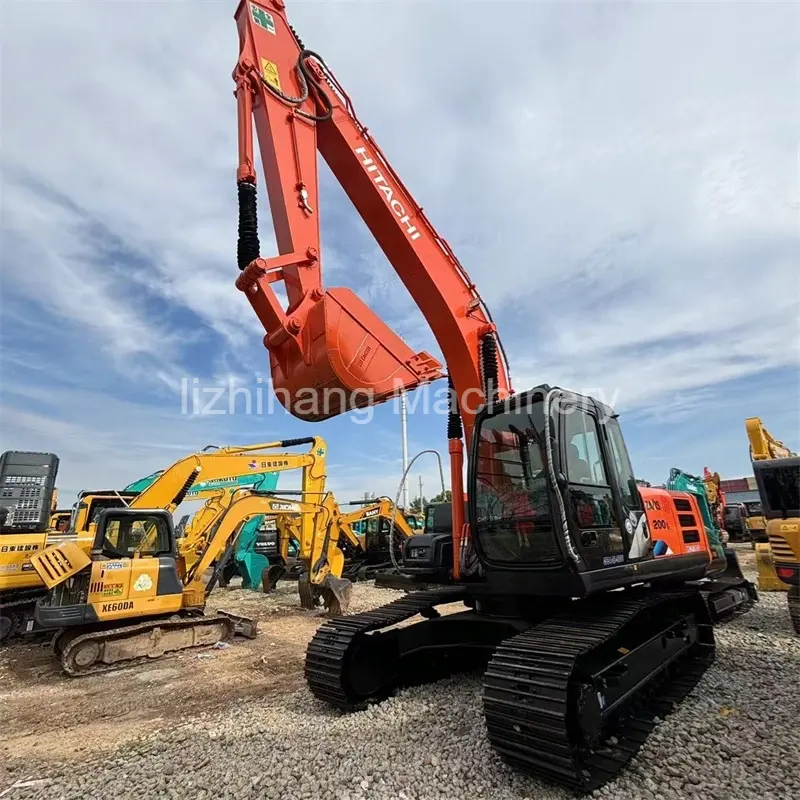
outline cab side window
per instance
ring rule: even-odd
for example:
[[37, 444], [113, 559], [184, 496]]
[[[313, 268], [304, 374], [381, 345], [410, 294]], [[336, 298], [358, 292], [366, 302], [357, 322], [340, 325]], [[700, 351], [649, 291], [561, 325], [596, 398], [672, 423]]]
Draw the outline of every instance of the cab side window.
[[609, 485], [598, 441], [599, 435], [596, 421], [592, 416], [577, 408], [568, 408], [565, 413], [566, 440], [567, 446], [567, 475], [569, 482], [605, 486]]
[[624, 504], [629, 509], [640, 509], [642, 506], [635, 478], [620, 425], [616, 419], [610, 419], [607, 424], [611, 452]]
[[578, 526], [581, 530], [615, 529], [612, 494], [599, 441], [600, 434], [596, 420], [593, 416], [576, 407], [568, 407], [564, 413], [567, 480], [569, 484], [569, 502]]

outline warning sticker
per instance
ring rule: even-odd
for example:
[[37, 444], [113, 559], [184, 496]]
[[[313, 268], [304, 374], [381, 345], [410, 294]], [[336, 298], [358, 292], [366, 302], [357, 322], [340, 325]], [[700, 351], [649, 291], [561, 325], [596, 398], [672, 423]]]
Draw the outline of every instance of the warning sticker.
[[276, 34], [274, 19], [271, 14], [270, 14], [255, 4], [250, 3], [252, 18], [255, 24], [261, 27], [265, 30], [273, 34]]
[[276, 89], [280, 90], [281, 88], [277, 65], [274, 63], [262, 57], [261, 59], [262, 73], [265, 81]]

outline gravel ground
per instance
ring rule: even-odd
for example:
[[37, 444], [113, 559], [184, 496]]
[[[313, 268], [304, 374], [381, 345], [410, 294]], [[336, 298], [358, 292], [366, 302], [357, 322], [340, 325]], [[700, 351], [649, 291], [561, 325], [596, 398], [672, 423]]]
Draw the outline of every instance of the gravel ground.
[[[240, 701], [122, 746], [111, 757], [26, 771], [5, 796], [9, 798], [197, 798], [307, 798], [317, 800], [355, 800], [359, 798], [410, 800], [457, 800], [476, 797], [491, 800], [543, 800], [572, 797], [570, 793], [517, 773], [497, 759], [484, 737], [479, 679], [462, 677], [407, 691], [365, 712], [342, 716], [314, 700], [305, 689]], [[800, 796], [800, 639], [790, 631], [785, 595], [764, 593], [753, 611], [717, 629], [718, 659], [680, 709], [657, 727], [632, 764], [614, 781], [594, 794], [602, 797], [632, 800], [673, 800], [677, 798], [790, 800]], [[385, 603], [397, 593], [361, 586], [353, 610]]]

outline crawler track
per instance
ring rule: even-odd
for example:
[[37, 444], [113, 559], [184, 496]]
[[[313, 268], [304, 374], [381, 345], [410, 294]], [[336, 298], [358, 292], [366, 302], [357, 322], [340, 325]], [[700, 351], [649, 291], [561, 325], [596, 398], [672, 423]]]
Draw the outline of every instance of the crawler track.
[[[438, 618], [435, 606], [464, 599], [466, 592], [456, 587], [411, 593], [379, 609], [330, 621], [318, 629], [306, 652], [305, 676], [315, 697], [346, 712], [386, 699], [398, 685], [433, 680], [466, 666], [471, 647], [493, 653], [484, 672], [484, 711], [489, 739], [495, 750], [509, 763], [574, 790], [591, 791], [614, 777], [634, 755], [650, 733], [656, 716], [665, 716], [693, 688], [714, 657], [714, 635], [709, 611], [698, 590], [658, 591], [644, 588], [589, 598], [539, 622], [490, 618], [470, 612]], [[416, 627], [422, 657], [407, 661], [399, 638], [378, 632], [419, 614], [432, 619], [399, 630], [406, 636]]]
[[171, 652], [196, 647], [211, 646], [218, 641], [228, 641], [233, 637], [236, 623], [231, 617], [217, 616], [154, 620], [105, 630], [99, 630], [72, 636], [67, 632], [57, 645], [62, 667], [68, 675], [77, 676], [97, 673], [147, 662]]
[[484, 675], [484, 709], [489, 741], [502, 758], [514, 766], [576, 791], [590, 792], [613, 778], [633, 757], [652, 730], [656, 716], [664, 716], [690, 692], [714, 657], [713, 633], [707, 611], [697, 593], [669, 594], [652, 592], [637, 596], [616, 595], [585, 601], [573, 612], [554, 617], [500, 644]]
[[32, 589], [32, 590], [16, 592], [0, 600], [0, 642], [4, 642], [14, 637], [25, 633], [25, 627], [28, 620], [32, 619], [35, 606], [37, 599], [45, 594], [44, 589]]
[[397, 685], [400, 675], [390, 653], [384, 653], [388, 658], [381, 658], [381, 652], [374, 653], [369, 664], [369, 675], [360, 669], [354, 676], [349, 669], [367, 633], [396, 624], [421, 613], [429, 613], [438, 605], [463, 600], [467, 593], [459, 587], [446, 587], [433, 591], [413, 592], [377, 609], [331, 620], [318, 629], [307, 649], [304, 672], [310, 689], [317, 698], [345, 711], [350, 711], [362, 708], [368, 703], [385, 699]]

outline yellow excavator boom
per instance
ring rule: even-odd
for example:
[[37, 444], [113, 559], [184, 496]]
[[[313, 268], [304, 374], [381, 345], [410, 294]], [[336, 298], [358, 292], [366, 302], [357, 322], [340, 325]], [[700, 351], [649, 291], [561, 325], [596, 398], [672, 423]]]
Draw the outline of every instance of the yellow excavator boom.
[[745, 424], [751, 451], [751, 460], [755, 461], [796, 456], [797, 454], [793, 452], [781, 441], [772, 436], [764, 426], [762, 420], [758, 417], [751, 417], [746, 419]]

